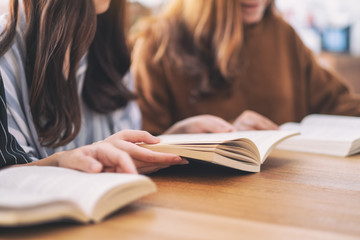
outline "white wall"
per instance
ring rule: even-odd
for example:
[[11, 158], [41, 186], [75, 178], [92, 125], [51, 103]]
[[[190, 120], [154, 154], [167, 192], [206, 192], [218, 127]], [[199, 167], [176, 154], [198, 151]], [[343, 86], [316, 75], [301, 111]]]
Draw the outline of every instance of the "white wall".
[[144, 5], [150, 7], [157, 7], [162, 4], [166, 2], [166, 0], [129, 0], [127, 1], [135, 2], [139, 2]]
[[[350, 26], [350, 53], [357, 56], [360, 56], [360, 7], [359, 0], [282, 0], [276, 0], [277, 7], [284, 16], [287, 21], [295, 28], [305, 43], [315, 52], [320, 52], [321, 48], [321, 33], [323, 33], [326, 28], [339, 29], [343, 29]], [[338, 41], [335, 38], [334, 41]]]
[[0, 14], [2, 14], [8, 11], [8, 2], [10, 1], [6, 0], [0, 0]]

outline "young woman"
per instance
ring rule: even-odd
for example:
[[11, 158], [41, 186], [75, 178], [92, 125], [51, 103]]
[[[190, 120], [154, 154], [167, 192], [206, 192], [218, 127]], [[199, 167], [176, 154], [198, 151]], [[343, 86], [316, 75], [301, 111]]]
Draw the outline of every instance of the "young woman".
[[[164, 12], [158, 16], [137, 25], [133, 53], [133, 65], [140, 107], [143, 114], [143, 128], [154, 134], [162, 133], [177, 121], [201, 114], [212, 114], [231, 122], [237, 130], [264, 129], [276, 129], [278, 124], [291, 121], [300, 121], [304, 116], [313, 113], [355, 115], [360, 116], [360, 97], [351, 94], [348, 88], [334, 75], [320, 66], [311, 52], [304, 45], [294, 30], [274, 12], [274, 1], [266, 0], [175, 0], [170, 2]], [[162, 118], [153, 118], [154, 115]]]
[[[27, 154], [29, 165], [51, 165], [72, 168], [90, 172], [110, 171], [134, 173], [138, 171], [142, 173], [151, 172], [175, 164], [183, 164], [187, 162], [176, 155], [156, 153], [137, 146], [136, 142], [156, 143], [160, 140], [146, 132], [122, 129], [140, 129], [140, 114], [131, 91], [131, 80], [128, 73], [130, 62], [130, 56], [125, 42], [124, 29], [125, 0], [22, 0], [23, 8], [17, 0], [10, 0], [10, 15], [1, 19], [0, 68], [5, 87], [9, 129]], [[16, 160], [1, 163], [1, 167], [16, 164]]]

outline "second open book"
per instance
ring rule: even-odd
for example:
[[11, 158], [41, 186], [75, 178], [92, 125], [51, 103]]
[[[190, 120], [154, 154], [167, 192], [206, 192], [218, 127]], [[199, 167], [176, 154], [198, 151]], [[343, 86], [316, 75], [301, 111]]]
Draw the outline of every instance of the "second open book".
[[302, 134], [289, 139], [277, 145], [279, 149], [314, 153], [338, 156], [349, 156], [360, 152], [360, 117], [341, 116], [318, 114], [307, 115], [300, 123], [284, 123], [280, 129], [298, 131]]
[[164, 135], [160, 136], [161, 140], [160, 144], [142, 144], [142, 146], [155, 151], [170, 153], [173, 153], [186, 158], [190, 158], [213, 163], [245, 171], [254, 172], [259, 172], [261, 164], [262, 164], [275, 146], [277, 144], [281, 141], [298, 133], [295, 131], [242, 131], [240, 132], [201, 134], [178, 134]]

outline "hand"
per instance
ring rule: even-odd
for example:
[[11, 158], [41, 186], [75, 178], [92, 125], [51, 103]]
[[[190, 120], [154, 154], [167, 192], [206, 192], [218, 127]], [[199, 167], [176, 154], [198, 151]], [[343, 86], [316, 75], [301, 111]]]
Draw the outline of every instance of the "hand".
[[234, 121], [233, 125], [238, 131], [243, 130], [276, 130], [280, 127], [273, 122], [269, 119], [262, 115], [253, 111], [247, 110], [246, 110]]
[[107, 138], [103, 141], [71, 150], [55, 153], [47, 158], [32, 162], [28, 165], [56, 166], [74, 169], [86, 172], [95, 173], [101, 172], [146, 173], [150, 173], [169, 166], [177, 164], [184, 164], [189, 163], [175, 154], [160, 153], [149, 150], [136, 145], [137, 142], [152, 143], [159, 143], [159, 138], [155, 137], [144, 131], [125, 130], [117, 133]]
[[139, 146], [134, 143], [141, 143], [154, 144], [160, 142], [160, 139], [144, 131], [125, 130], [117, 133], [103, 140], [112, 144], [117, 148], [122, 150], [128, 153], [130, 157], [133, 161], [137, 169], [141, 173], [147, 173], [154, 172], [163, 168], [178, 164], [186, 164], [189, 162], [176, 155], [167, 153], [161, 153], [150, 150]]
[[[90, 145], [88, 145], [71, 150], [60, 152], [53, 155], [48, 158], [55, 160], [57, 166], [61, 167], [74, 169], [86, 172], [94, 173], [103, 172], [112, 172], [137, 173], [137, 169], [128, 153], [120, 149], [116, 148], [113, 144], [103, 141]], [[47, 159], [37, 161], [40, 162]]]
[[180, 121], [176, 123], [166, 131], [164, 134], [187, 133], [209, 133], [230, 132], [235, 131], [235, 127], [226, 121], [221, 118], [211, 115], [197, 115], [199, 116], [190, 117]]

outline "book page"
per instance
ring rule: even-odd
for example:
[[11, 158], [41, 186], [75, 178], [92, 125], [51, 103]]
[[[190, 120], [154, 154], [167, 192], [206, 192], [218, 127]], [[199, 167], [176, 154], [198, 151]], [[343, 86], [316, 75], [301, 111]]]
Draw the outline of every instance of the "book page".
[[360, 117], [344, 116], [335, 115], [317, 114], [312, 114], [307, 116], [301, 121], [301, 125], [304, 126], [316, 126], [321, 127], [325, 126], [334, 128], [351, 129], [360, 129]]
[[[0, 209], [2, 209], [4, 205], [7, 208], [27, 208], [50, 203], [56, 201], [61, 201], [66, 199], [60, 199], [56, 197], [48, 195], [41, 195], [30, 193], [25, 193], [17, 189], [0, 188]], [[26, 199], [26, 201], [23, 200]]]
[[272, 149], [272, 146], [281, 140], [287, 137], [298, 134], [297, 132], [293, 131], [276, 131], [266, 130], [264, 131], [242, 131], [226, 133], [216, 133], [194, 134], [175, 134], [163, 135], [159, 136], [161, 139], [160, 145], [163, 144], [199, 144], [203, 143], [208, 144], [218, 144], [223, 142], [228, 141], [239, 139], [248, 139], [252, 141], [257, 147], [259, 151], [260, 155], [260, 159], [263, 161]]
[[300, 123], [286, 123], [280, 126], [280, 129], [285, 130], [298, 130], [302, 134], [289, 139], [279, 144], [278, 149], [308, 152], [338, 156], [347, 156], [359, 152], [360, 146], [360, 117], [353, 117], [329, 115], [314, 114], [306, 117]]
[[301, 132], [301, 135], [296, 137], [300, 139], [304, 138], [317, 140], [328, 141], [345, 142], [343, 141], [351, 142], [356, 140], [360, 138], [360, 131], [354, 131], [354, 129], [360, 129], [360, 118], [356, 117], [352, 117], [329, 115], [320, 115], [314, 114], [308, 116], [304, 118], [300, 124], [296, 123], [286, 123], [280, 126], [280, 129], [285, 130], [296, 130]]
[[[51, 199], [66, 199], [77, 204], [78, 206], [86, 215], [91, 216], [93, 210], [98, 200], [107, 192], [116, 187], [126, 188], [132, 185], [136, 182], [149, 181], [146, 176], [114, 173], [107, 173], [91, 174], [63, 168], [56, 167], [21, 166], [23, 167], [15, 167], [3, 170], [0, 171], [0, 189], [6, 189], [10, 190], [14, 189], [18, 192], [35, 196], [39, 196], [44, 201]], [[15, 203], [18, 200], [14, 199]]]
[[277, 143], [278, 144], [281, 141], [285, 139], [300, 134], [296, 131], [291, 131], [269, 130], [258, 130], [256, 131], [245, 131], [243, 132], [245, 137], [253, 142], [257, 147], [259, 151], [260, 157], [261, 162], [263, 162], [273, 149]]
[[208, 143], [217, 144], [222, 142], [236, 139], [245, 138], [250, 134], [251, 135], [250, 131], [238, 131], [240, 132], [218, 133], [214, 133], [192, 134], [173, 134], [163, 135], [159, 136], [161, 140], [160, 144], [161, 143], [172, 144], [184, 144], [197, 143], [195, 144]]
[[198, 143], [196, 144], [205, 143], [223, 143], [221, 142], [232, 140], [244, 138], [254, 139], [255, 141], [260, 143], [259, 138], [261, 138], [261, 135], [267, 137], [273, 135], [283, 136], [285, 134], [278, 131], [267, 131], [269, 130], [262, 131], [256, 130], [258, 131], [241, 131], [225, 133], [215, 133], [193, 134], [174, 134], [160, 135], [161, 143], [172, 144], [181, 144]]
[[25, 193], [16, 189], [5, 189], [0, 187], [0, 226], [4, 226], [25, 225], [35, 223], [42, 223], [50, 220], [62, 218], [70, 218], [85, 222], [88, 220], [86, 216], [79, 211], [79, 209], [74, 203], [70, 202], [66, 199], [61, 199], [54, 196], [46, 195], [41, 195], [29, 193]]

